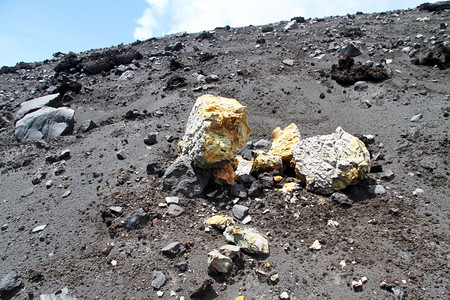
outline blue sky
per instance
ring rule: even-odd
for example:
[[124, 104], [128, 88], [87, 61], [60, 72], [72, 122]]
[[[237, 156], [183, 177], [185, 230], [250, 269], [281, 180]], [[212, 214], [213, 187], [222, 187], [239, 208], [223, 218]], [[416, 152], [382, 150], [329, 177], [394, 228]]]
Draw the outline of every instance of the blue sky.
[[250, 25], [261, 25], [289, 19], [294, 16], [315, 17], [353, 13], [360, 11], [367, 13], [401, 9], [412, 8], [424, 2], [437, 2], [433, 0], [378, 0], [374, 1], [350, 0], [341, 1], [325, 0], [174, 0], [0, 0], [0, 65], [14, 65], [19, 61], [32, 62], [52, 58], [52, 54], [59, 51], [66, 53], [70, 51], [79, 52], [95, 48], [108, 47], [122, 43], [127, 44], [138, 39], [142, 40], [182, 31], [197, 32], [227, 25], [234, 27]]

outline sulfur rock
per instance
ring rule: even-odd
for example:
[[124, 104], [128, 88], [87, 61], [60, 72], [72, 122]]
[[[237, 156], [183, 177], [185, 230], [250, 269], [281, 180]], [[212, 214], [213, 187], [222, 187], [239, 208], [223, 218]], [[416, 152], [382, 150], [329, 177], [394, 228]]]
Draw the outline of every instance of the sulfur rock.
[[292, 149], [294, 159], [296, 166], [296, 171], [298, 178], [306, 184], [307, 189], [313, 191], [324, 194], [330, 194], [337, 190], [343, 189], [349, 185], [359, 182], [370, 170], [370, 155], [363, 142], [354, 136], [346, 132], [339, 126], [334, 133], [329, 135], [316, 136], [299, 141]]
[[226, 228], [224, 232], [226, 239], [234, 243], [242, 249], [243, 251], [254, 254], [269, 254], [269, 244], [266, 238], [261, 235], [258, 231], [253, 228], [249, 227], [235, 226], [233, 225]]
[[205, 221], [206, 225], [208, 225], [216, 227], [222, 230], [231, 225], [234, 225], [234, 221], [231, 217], [223, 215], [217, 215], [211, 217]]
[[241, 155], [238, 155], [237, 157], [236, 155], [237, 167], [235, 171], [236, 176], [240, 177], [241, 176], [245, 175], [249, 175], [251, 172], [253, 164], [253, 160], [248, 160], [244, 159]]
[[189, 156], [195, 166], [202, 168], [213, 168], [226, 162], [234, 162], [234, 156], [249, 138], [250, 132], [250, 128], [247, 121], [247, 107], [240, 104], [237, 100], [233, 99], [209, 95], [203, 95], [197, 99], [188, 119], [182, 147], [183, 155]]
[[293, 123], [283, 129], [283, 130], [279, 127], [275, 129], [272, 133], [274, 140], [273, 138], [272, 147], [267, 153], [276, 156], [281, 157], [284, 164], [289, 164], [293, 156], [292, 153], [292, 147], [299, 142], [301, 137], [298, 129], [296, 125]]
[[252, 169], [252, 173], [259, 173], [267, 171], [276, 170], [281, 169], [283, 166], [281, 157], [277, 156], [267, 153], [258, 153], [255, 158], [253, 164]]

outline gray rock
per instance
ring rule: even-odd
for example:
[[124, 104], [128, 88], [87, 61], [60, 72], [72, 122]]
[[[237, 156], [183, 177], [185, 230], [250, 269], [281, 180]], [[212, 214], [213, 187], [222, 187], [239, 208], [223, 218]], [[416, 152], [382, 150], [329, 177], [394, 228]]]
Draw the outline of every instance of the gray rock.
[[248, 213], [249, 208], [243, 205], [242, 205], [237, 204], [233, 206], [232, 210], [233, 214], [237, 219], [242, 220]]
[[185, 212], [184, 208], [176, 204], [170, 204], [168, 208], [167, 214], [173, 216], [179, 216]]
[[434, 157], [426, 156], [420, 162], [420, 166], [425, 169], [431, 170], [432, 171], [438, 167], [438, 165]]
[[0, 284], [0, 295], [5, 297], [12, 292], [16, 289], [22, 286], [22, 282], [15, 271], [11, 271], [1, 279]]
[[357, 91], [363, 91], [368, 89], [368, 85], [367, 82], [363, 81], [359, 81], [354, 84], [354, 90]]
[[323, 194], [332, 194], [334, 191], [343, 189], [348, 186], [356, 183], [363, 179], [370, 170], [370, 155], [363, 142], [357, 138], [338, 127], [334, 133], [329, 135], [316, 136], [301, 140], [291, 148], [296, 164], [296, 170], [299, 175], [300, 180], [304, 182], [308, 190], [317, 192]]
[[54, 181], [52, 180], [48, 180], [46, 183], [46, 188], [48, 189], [52, 187], [54, 183]]
[[423, 117], [423, 115], [421, 114], [416, 114], [418, 115], [414, 115], [410, 120], [412, 122], [419, 122]]
[[188, 268], [188, 266], [187, 262], [180, 262], [176, 264], [175, 263], [175, 267], [179, 269], [181, 272], [185, 272]]
[[61, 151], [58, 157], [58, 160], [63, 160], [67, 159], [71, 157], [71, 151], [68, 149]]
[[[61, 100], [63, 101], [61, 102], [67, 102], [71, 101], [75, 99], [75, 93], [72, 91], [67, 91], [64, 95]], [[52, 105], [48, 105], [46, 106], [50, 106]]]
[[220, 253], [218, 250], [214, 249], [214, 250], [208, 253], [208, 272], [214, 274], [228, 274], [232, 270], [233, 264], [232, 259]]
[[286, 32], [290, 31], [291, 30], [298, 29], [298, 24], [296, 20], [291, 20], [293, 21], [288, 22], [286, 26], [285, 26], [283, 30]]
[[382, 195], [386, 194], [386, 191], [384, 187], [380, 185], [372, 185], [368, 190], [369, 194], [376, 195]]
[[331, 195], [331, 200], [332, 200], [338, 204], [339, 206], [348, 207], [352, 206], [353, 204], [353, 202], [348, 196], [341, 192], [336, 192]]
[[194, 167], [193, 166], [191, 161], [186, 154], [177, 158], [175, 162], [170, 166], [167, 169], [163, 177], [163, 188], [166, 190], [171, 190], [174, 195], [180, 194], [189, 198], [193, 198], [201, 195], [211, 176], [209, 171]]
[[247, 193], [245, 187], [241, 184], [236, 184], [232, 186], [231, 186], [230, 190], [230, 194], [236, 197], [243, 198], [247, 197]]
[[43, 108], [28, 114], [16, 122], [15, 129], [15, 137], [20, 142], [30, 140], [36, 140], [46, 138], [55, 138], [72, 131], [74, 120], [74, 110], [64, 107], [60, 108], [44, 107]]
[[147, 145], [153, 145], [157, 143], [157, 134], [159, 133], [155, 132], [150, 132], [152, 133], [149, 133], [147, 137], [144, 139], [144, 143]]
[[122, 73], [118, 79], [120, 81], [129, 80], [133, 78], [134, 76], [134, 72], [130, 70], [125, 71], [123, 74]]
[[80, 129], [82, 132], [86, 132], [91, 130], [97, 127], [97, 126], [92, 120], [88, 119], [89, 120], [86, 120], [81, 124]]
[[119, 151], [116, 154], [116, 155], [119, 160], [123, 160], [127, 158], [127, 154], [123, 149]]
[[71, 296], [67, 287], [63, 288], [64, 289], [59, 290], [52, 294], [44, 294], [40, 295], [40, 300], [74, 300], [78, 299], [74, 296]]
[[71, 190], [69, 190], [65, 192], [62, 196], [62, 198], [66, 198], [71, 195]]
[[119, 76], [121, 75], [129, 69], [124, 65], [120, 65], [115, 69], [114, 73], [116, 73], [114, 74]]
[[254, 148], [259, 150], [269, 148], [271, 146], [271, 142], [265, 139], [262, 139], [258, 141], [253, 144], [253, 146]]
[[361, 55], [365, 49], [365, 44], [359, 41], [352, 41], [348, 43], [347, 43], [345, 47], [342, 47], [341, 51], [338, 53], [342, 56], [344, 55], [350, 57], [355, 57]]
[[169, 244], [163, 248], [162, 249], [162, 254], [169, 256], [173, 256], [179, 253], [181, 244], [178, 242], [174, 242]]
[[133, 212], [128, 218], [125, 223], [124, 227], [129, 230], [138, 228], [139, 226], [144, 224], [148, 222], [149, 218], [148, 214], [141, 208], [139, 208], [139, 209]]
[[60, 102], [60, 95], [61, 94], [58, 93], [49, 95], [37, 98], [23, 102], [20, 104], [20, 108], [16, 115], [17, 120], [22, 118], [23, 117], [27, 114], [37, 110], [45, 106], [54, 107], [58, 106]]
[[154, 289], [160, 289], [164, 284], [166, 280], [166, 277], [163, 272], [159, 271], [154, 271], [153, 274], [153, 279], [151, 285]]
[[6, 223], [2, 225], [0, 229], [2, 230], [0, 231], [4, 231], [8, 229], [9, 228], [9, 224]]
[[33, 185], [36, 185], [42, 182], [42, 180], [46, 178], [47, 173], [45, 172], [40, 168], [39, 168], [33, 176], [32, 181]]
[[53, 163], [53, 171], [55, 175], [59, 175], [63, 173], [65, 170], [65, 161], [63, 160], [61, 161], [60, 161]]
[[287, 65], [288, 66], [293, 66], [294, 64], [294, 60], [290, 59], [285, 59], [284, 61], [283, 59], [283, 64]]
[[389, 169], [385, 171], [380, 174], [381, 178], [385, 180], [392, 180], [395, 176], [394, 172], [390, 169]]

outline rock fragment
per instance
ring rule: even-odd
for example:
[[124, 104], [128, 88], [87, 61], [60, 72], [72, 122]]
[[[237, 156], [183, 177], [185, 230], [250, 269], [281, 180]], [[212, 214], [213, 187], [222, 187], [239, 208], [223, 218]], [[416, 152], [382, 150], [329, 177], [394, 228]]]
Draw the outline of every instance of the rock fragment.
[[179, 253], [181, 244], [178, 242], [173, 242], [167, 245], [163, 248], [162, 248], [161, 252], [165, 255], [169, 256], [173, 256]]
[[206, 225], [208, 225], [216, 227], [222, 230], [231, 225], [234, 225], [234, 222], [232, 218], [228, 216], [222, 215], [217, 215], [211, 217], [205, 221]]
[[64, 288], [59, 290], [51, 294], [41, 294], [40, 296], [40, 300], [74, 300], [78, 299], [74, 296], [70, 295], [69, 289], [66, 287]]
[[237, 204], [233, 206], [232, 210], [233, 214], [237, 219], [242, 220], [248, 213], [249, 208], [243, 205]]
[[141, 208], [139, 208], [139, 209], [133, 212], [128, 218], [125, 223], [124, 227], [129, 230], [138, 228], [139, 226], [144, 224], [148, 222], [149, 218], [148, 214]]
[[81, 124], [80, 129], [83, 132], [87, 132], [97, 127], [97, 126], [92, 120], [88, 119], [89, 120], [86, 120]]
[[301, 136], [297, 126], [293, 123], [292, 123], [283, 129], [279, 127], [272, 131], [273, 140], [272, 145], [268, 153], [268, 154], [280, 157], [282, 161], [285, 165], [289, 164], [293, 156], [292, 151], [292, 146], [299, 142]]
[[357, 138], [338, 127], [334, 134], [313, 137], [302, 140], [293, 147], [292, 150], [296, 165], [296, 170], [298, 178], [305, 183], [308, 190], [314, 191], [324, 194], [330, 194], [337, 190], [343, 189], [349, 185], [359, 182], [370, 170], [370, 155], [363, 142]]
[[218, 273], [227, 274], [231, 272], [233, 265], [231, 258], [220, 253], [218, 250], [214, 249], [214, 250], [208, 253], [208, 272], [214, 274]]
[[44, 96], [26, 101], [21, 103], [20, 106], [19, 110], [16, 115], [16, 119], [18, 120], [25, 116], [27, 114], [37, 110], [45, 106], [52, 107], [56, 107], [59, 105], [60, 101], [60, 93], [55, 93], [57, 94], [53, 94]]
[[298, 29], [298, 24], [296, 20], [291, 20], [293, 21], [288, 22], [283, 29], [286, 33], [287, 32], [291, 30]]
[[59, 137], [64, 134], [71, 132], [74, 122], [74, 110], [64, 107], [60, 108], [44, 107], [31, 113], [29, 113], [16, 122], [15, 131], [15, 137], [20, 142], [28, 140], [34, 140]]
[[224, 230], [224, 235], [226, 239], [234, 243], [238, 246], [244, 251], [253, 254], [269, 254], [269, 244], [266, 238], [261, 235], [256, 229], [249, 227], [233, 226], [229, 226]]
[[159, 271], [154, 271], [153, 274], [153, 279], [151, 283], [151, 286], [155, 289], [159, 290], [164, 284], [166, 280], [166, 277], [163, 272]]
[[0, 296], [5, 297], [5, 299], [9, 299], [9, 297], [16, 289], [20, 288], [23, 284], [22, 280], [19, 277], [15, 271], [11, 271], [2, 278], [0, 282]]
[[247, 108], [234, 99], [212, 96], [214, 95], [204, 95], [198, 98], [191, 111], [187, 124], [183, 141], [183, 155], [187, 155], [193, 162], [194, 165], [201, 168], [211, 168], [223, 163], [228, 163], [234, 161], [234, 156], [249, 138], [250, 130], [247, 121]]

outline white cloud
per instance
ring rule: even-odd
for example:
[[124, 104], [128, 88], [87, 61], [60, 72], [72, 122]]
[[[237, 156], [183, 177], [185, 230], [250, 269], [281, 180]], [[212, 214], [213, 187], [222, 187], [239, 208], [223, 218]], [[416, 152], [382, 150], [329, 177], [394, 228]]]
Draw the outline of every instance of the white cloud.
[[136, 23], [140, 26], [135, 29], [134, 37], [141, 40], [156, 36], [183, 31], [192, 32], [214, 29], [215, 27], [229, 25], [233, 27], [238, 27], [252, 25], [261, 25], [289, 19], [296, 16], [313, 17], [321, 17], [333, 15], [342, 15], [359, 11], [368, 12], [390, 10], [396, 5], [408, 6], [402, 4], [412, 0], [384, 0], [372, 1], [350, 0], [343, 1], [323, 0], [248, 0], [145, 0], [151, 6], [145, 10], [142, 16]]

